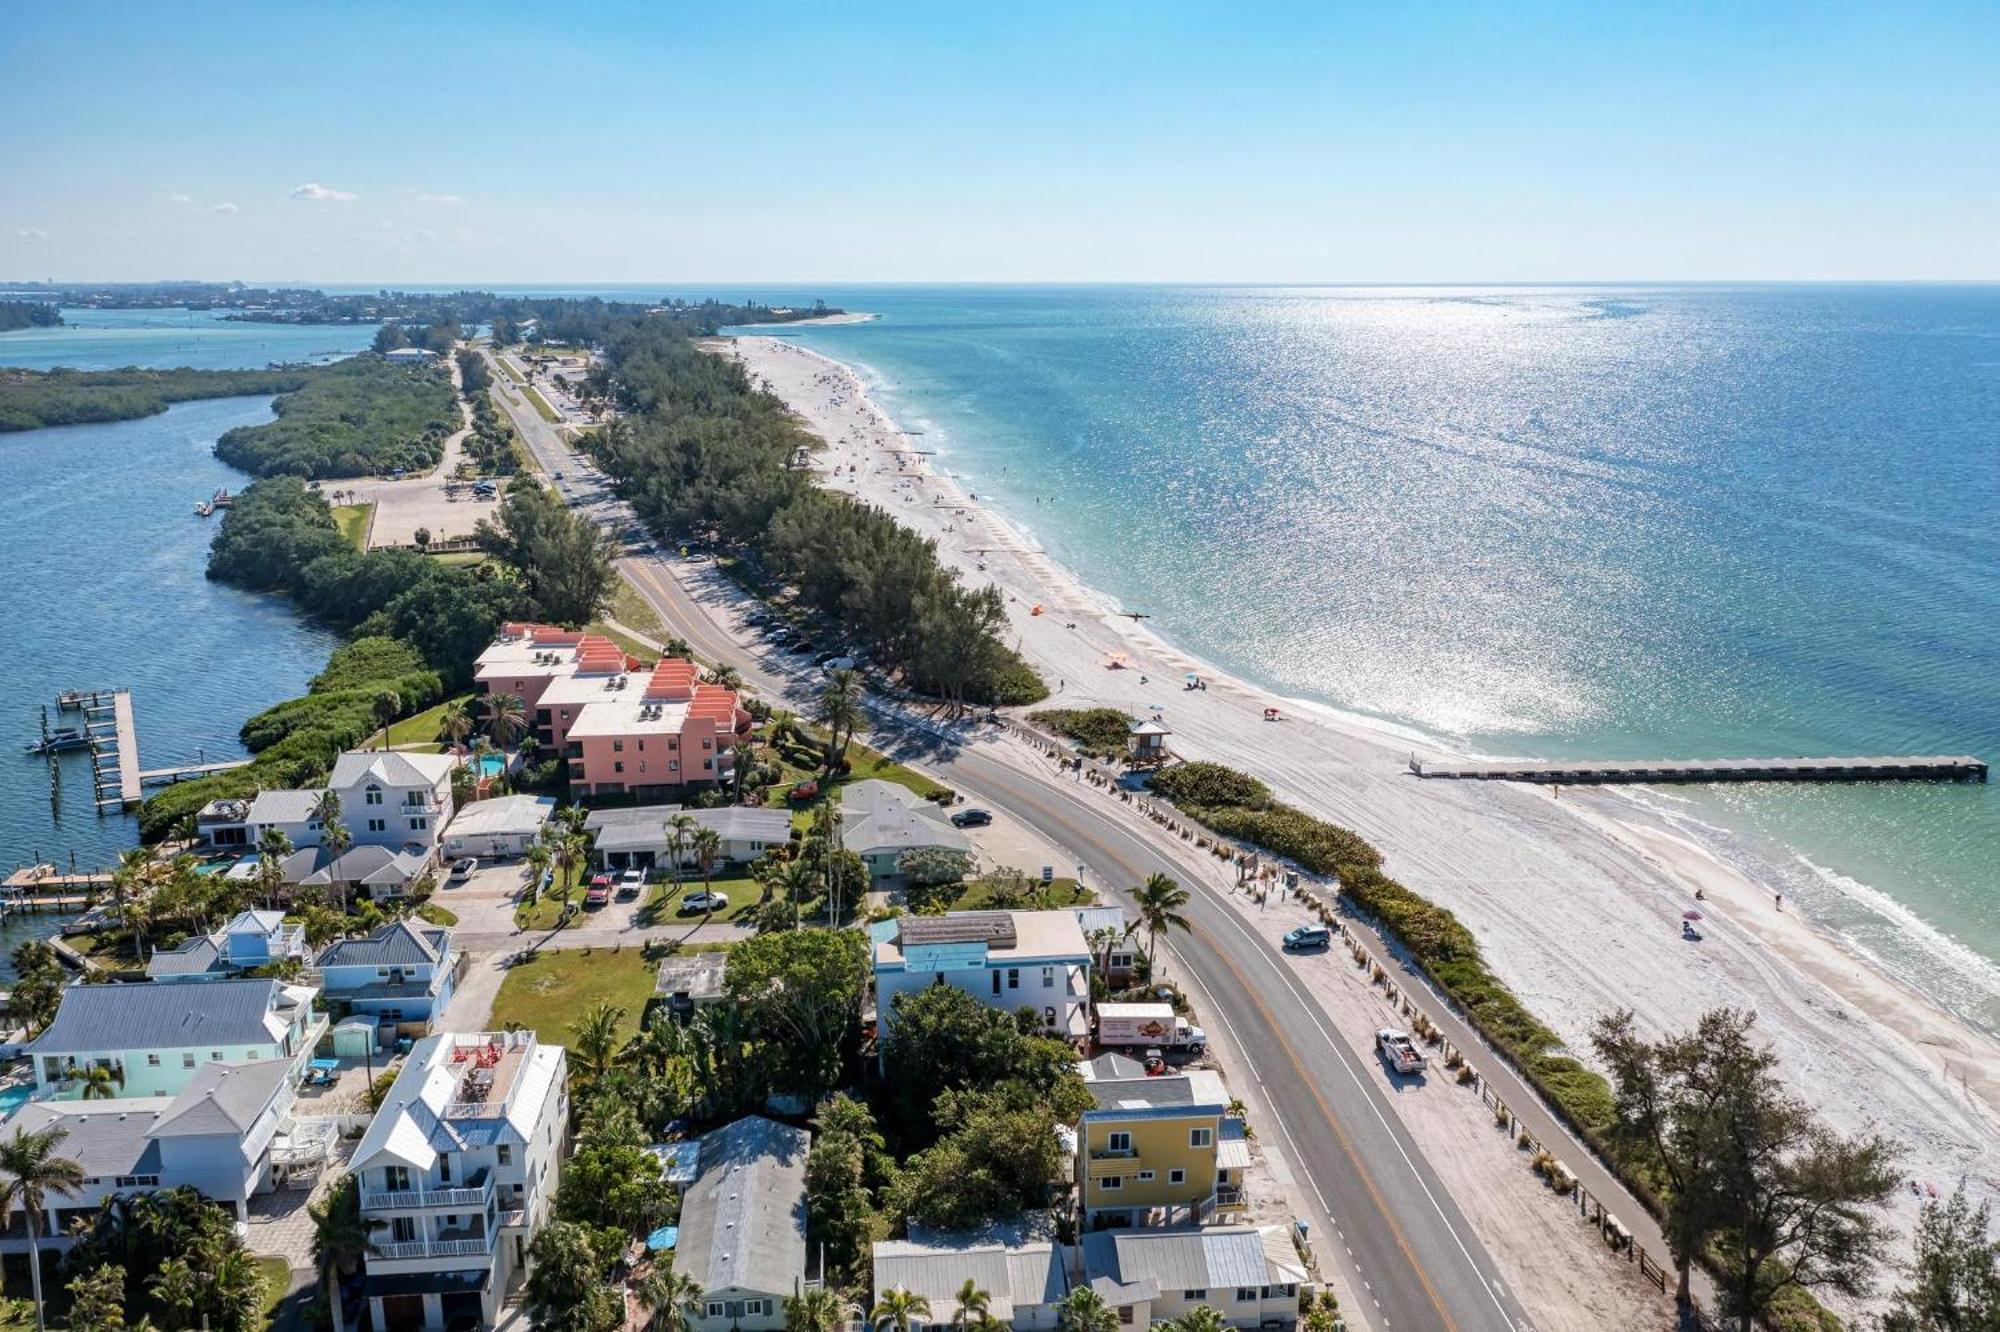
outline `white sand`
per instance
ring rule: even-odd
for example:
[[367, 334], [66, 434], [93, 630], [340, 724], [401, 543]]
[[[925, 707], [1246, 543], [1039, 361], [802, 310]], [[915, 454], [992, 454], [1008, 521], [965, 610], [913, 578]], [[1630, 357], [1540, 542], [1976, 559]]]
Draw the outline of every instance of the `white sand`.
[[[870, 401], [859, 378], [847, 367], [780, 338], [735, 338], [734, 352], [829, 445], [818, 459], [825, 484], [864, 497], [937, 541], [940, 557], [977, 583], [1000, 586], [1022, 651], [1057, 691], [1051, 706], [1113, 705], [1139, 716], [1160, 704], [1177, 754], [1227, 763], [1262, 776], [1282, 798], [1357, 830], [1385, 852], [1389, 873], [1456, 912], [1473, 930], [1492, 969], [1581, 1055], [1596, 1017], [1629, 1006], [1649, 1028], [1688, 1026], [1703, 1009], [1726, 1003], [1754, 1010], [1798, 1089], [1846, 1132], [1876, 1126], [1907, 1145], [1906, 1174], [1946, 1192], [1962, 1177], [1977, 1197], [2000, 1197], [2000, 1044], [1872, 968], [1789, 906], [1778, 912], [1770, 890], [1668, 830], [1651, 826], [1615, 796], [1492, 783], [1423, 782], [1407, 774], [1408, 742], [1335, 713], [1272, 696], [1175, 650], [1142, 624], [1121, 616], [968, 494]], [[1704, 942], [1682, 942], [1678, 925], [1698, 885], [1705, 892]], [[1182, 675], [1192, 669], [1209, 681], [1206, 691], [1183, 691]], [[1905, 1190], [1896, 1205], [1906, 1229], [1917, 1204]], [[1129, 669], [1108, 669], [1112, 652], [1127, 654]], [[1282, 708], [1282, 722], [1261, 720], [1266, 706]]]

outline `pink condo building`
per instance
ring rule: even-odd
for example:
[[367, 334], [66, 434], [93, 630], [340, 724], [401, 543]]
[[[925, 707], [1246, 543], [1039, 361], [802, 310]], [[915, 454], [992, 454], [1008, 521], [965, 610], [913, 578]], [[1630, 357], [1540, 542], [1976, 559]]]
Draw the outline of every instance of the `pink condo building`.
[[607, 638], [542, 625], [509, 623], [476, 663], [475, 680], [481, 694], [514, 694], [522, 700], [532, 732], [543, 747], [566, 757], [572, 790], [579, 795], [632, 795], [642, 799], [679, 797], [691, 788], [720, 784], [733, 776], [731, 747], [749, 734], [751, 719], [733, 690], [701, 681], [693, 662], [668, 657], [648, 672]]

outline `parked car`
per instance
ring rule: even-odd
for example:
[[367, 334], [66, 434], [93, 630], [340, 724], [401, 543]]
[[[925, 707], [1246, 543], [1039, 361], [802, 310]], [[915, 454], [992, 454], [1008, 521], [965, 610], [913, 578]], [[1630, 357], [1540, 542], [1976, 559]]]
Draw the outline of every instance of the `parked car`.
[[1331, 931], [1328, 927], [1307, 925], [1294, 928], [1283, 936], [1282, 947], [1287, 951], [1315, 951], [1329, 948], [1331, 940]]
[[617, 896], [622, 900], [628, 900], [638, 896], [646, 881], [645, 871], [638, 868], [629, 868], [622, 873], [618, 881]]
[[456, 883], [466, 881], [478, 869], [479, 863], [476, 858], [466, 857], [455, 861], [451, 864], [448, 876], [448, 882]]
[[588, 887], [585, 900], [585, 907], [593, 909], [603, 907], [610, 902], [613, 890], [613, 881], [609, 875], [597, 875], [592, 878]]
[[993, 817], [989, 811], [976, 807], [958, 811], [950, 816], [950, 822], [957, 828], [982, 827], [992, 825]]
[[853, 657], [844, 655], [821, 658], [820, 664], [823, 670], [829, 673], [840, 670], [853, 670], [857, 664]]
[[726, 894], [718, 891], [708, 891], [698, 890], [685, 895], [681, 900], [679, 909], [682, 914], [708, 914], [725, 909], [729, 906]]

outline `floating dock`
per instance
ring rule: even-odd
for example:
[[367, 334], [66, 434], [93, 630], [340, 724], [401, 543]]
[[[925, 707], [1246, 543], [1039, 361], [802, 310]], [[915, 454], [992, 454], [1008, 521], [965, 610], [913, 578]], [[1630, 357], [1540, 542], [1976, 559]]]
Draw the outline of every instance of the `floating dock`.
[[1983, 760], [1967, 755], [1939, 756], [1800, 757], [1755, 759], [1584, 761], [1429, 762], [1411, 757], [1410, 768], [1419, 778], [1510, 781], [1551, 784], [1913, 781], [1987, 782], [1989, 765]]

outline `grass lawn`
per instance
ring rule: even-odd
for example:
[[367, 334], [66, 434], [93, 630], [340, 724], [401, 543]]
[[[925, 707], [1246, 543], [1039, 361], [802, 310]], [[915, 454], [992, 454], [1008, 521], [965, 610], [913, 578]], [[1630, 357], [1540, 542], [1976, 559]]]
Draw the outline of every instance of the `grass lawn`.
[[664, 642], [667, 635], [667, 628], [655, 608], [628, 580], [621, 576], [614, 583], [609, 609], [612, 617], [635, 631]]
[[334, 506], [330, 512], [342, 535], [357, 549], [365, 549], [375, 506], [372, 502], [363, 504]]
[[468, 567], [484, 563], [489, 557], [482, 551], [452, 551], [438, 554], [430, 557], [440, 564], [453, 567]]
[[[439, 738], [439, 729], [445, 712], [456, 704], [470, 705], [476, 696], [468, 692], [446, 700], [424, 711], [392, 723], [388, 729], [387, 744], [392, 747], [423, 745], [443, 746]], [[382, 743], [381, 732], [377, 731], [363, 744], [364, 749]]]
[[263, 1322], [266, 1329], [276, 1325], [280, 1306], [283, 1302], [290, 1284], [290, 1271], [287, 1261], [282, 1257], [265, 1256], [254, 1259], [264, 1282], [265, 1293]]
[[80, 954], [114, 967], [122, 962], [137, 961], [130, 932], [107, 930], [94, 933], [63, 934], [62, 941]]
[[510, 966], [494, 1002], [490, 1024], [497, 1031], [512, 1022], [536, 1031], [542, 1040], [561, 1042], [569, 1040], [571, 1026], [599, 1002], [609, 1002], [625, 1009], [620, 1025], [620, 1041], [637, 1034], [647, 1000], [653, 993], [657, 966], [638, 947], [615, 950], [542, 950], [531, 960]]
[[715, 878], [710, 885], [711, 890], [721, 892], [729, 899], [728, 907], [705, 918], [698, 914], [680, 915], [677, 910], [680, 899], [688, 893], [702, 890], [702, 883], [698, 875], [678, 882], [664, 881], [650, 885], [640, 911], [641, 923], [651, 925], [695, 925], [707, 921], [711, 923], [735, 921], [753, 910], [763, 889], [755, 879], [748, 877]]
[[[1021, 904], [1021, 909], [1059, 909], [1067, 907], [1093, 904], [1097, 899], [1094, 891], [1081, 887], [1072, 877], [1056, 877], [1045, 891], [1036, 876], [1031, 880], [1029, 893]], [[994, 884], [983, 880], [971, 880], [964, 884], [960, 895], [946, 908], [951, 911], [983, 910], [991, 905]]]
[[458, 915], [445, 908], [429, 902], [417, 909], [416, 915], [435, 925], [450, 927], [458, 924]]
[[504, 357], [496, 354], [495, 359], [507, 377], [517, 384], [522, 384], [526, 382], [521, 372], [515, 368], [512, 362]]
[[525, 397], [546, 422], [553, 424], [560, 424], [562, 419], [560, 415], [534, 387], [523, 383], [521, 390]]

